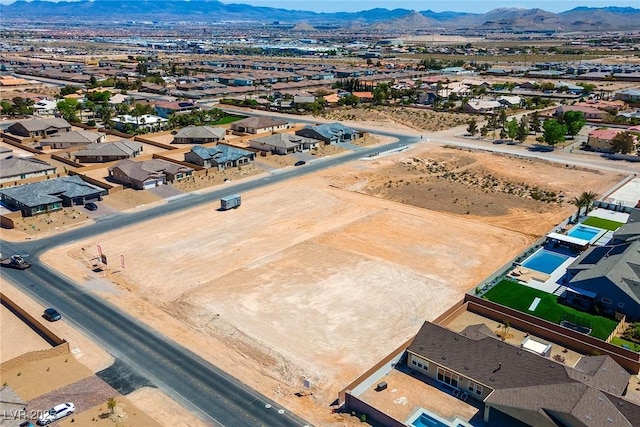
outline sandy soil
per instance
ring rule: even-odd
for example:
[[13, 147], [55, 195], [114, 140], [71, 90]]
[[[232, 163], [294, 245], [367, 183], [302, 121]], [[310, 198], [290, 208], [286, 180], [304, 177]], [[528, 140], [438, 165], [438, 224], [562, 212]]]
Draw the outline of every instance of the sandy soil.
[[[164, 424], [158, 420], [153, 418], [143, 410], [135, 406], [128, 397], [120, 396], [113, 396], [116, 400], [117, 404], [112, 413], [107, 406], [106, 400], [98, 405], [69, 417], [57, 423], [61, 427], [89, 426], [104, 427], [118, 426], [120, 427], [149, 426], [149, 427], [167, 425], [167, 418], [163, 419]], [[182, 424], [175, 416], [170, 418], [177, 423], [171, 426], [181, 426], [192, 425], [197, 426], [197, 424]], [[159, 409], [160, 405], [159, 406], [153, 409]]]
[[29, 326], [16, 316], [6, 307], [3, 304], [0, 308], [0, 324], [3, 326], [0, 329], [0, 364], [30, 351], [46, 350], [51, 347], [45, 340], [32, 330]]
[[[312, 422], [323, 425], [342, 422], [327, 410], [338, 390], [417, 331], [424, 320], [432, 320], [467, 291], [574, 210], [561, 200], [585, 190], [600, 191], [610, 187], [619, 176], [554, 166], [550, 163], [447, 148], [415, 149], [371, 161], [357, 162], [244, 195], [242, 209], [220, 213], [206, 206], [81, 242], [47, 253], [43, 259], [95, 291]], [[126, 270], [108, 271], [106, 280], [89, 271], [80, 254], [94, 252], [98, 241], [106, 254], [126, 256]], [[530, 187], [554, 196], [552, 203], [532, 200]], [[304, 378], [311, 381], [313, 395], [295, 397]], [[491, 175], [491, 188], [483, 187], [483, 177]]]
[[93, 375], [93, 373], [87, 367], [80, 363], [70, 354], [65, 354], [26, 362], [17, 368], [0, 370], [2, 381], [12, 388], [19, 396], [26, 400], [30, 400], [39, 396]]
[[362, 125], [382, 126], [387, 125], [395, 128], [400, 127], [411, 130], [435, 132], [461, 125], [469, 121], [473, 116], [462, 113], [435, 112], [427, 109], [407, 107], [383, 107], [361, 106], [356, 108], [350, 107], [346, 107], [327, 110], [321, 117], [330, 120], [337, 120], [342, 121], [346, 124], [352, 123]]

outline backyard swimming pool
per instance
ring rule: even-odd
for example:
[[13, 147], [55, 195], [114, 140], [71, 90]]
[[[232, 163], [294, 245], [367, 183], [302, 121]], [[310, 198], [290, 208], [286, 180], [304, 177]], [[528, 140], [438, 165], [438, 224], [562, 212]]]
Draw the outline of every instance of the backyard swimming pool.
[[447, 421], [425, 409], [421, 407], [414, 416], [412, 416], [407, 424], [413, 427], [471, 427], [471, 425], [457, 418], [453, 422]]
[[554, 252], [544, 249], [540, 249], [535, 253], [524, 261], [521, 265], [527, 268], [545, 273], [550, 274], [569, 258], [569, 256]]
[[568, 236], [586, 240], [590, 242], [597, 236], [603, 232], [603, 230], [596, 228], [588, 226], [581, 225], [577, 225], [570, 230], [567, 234]]

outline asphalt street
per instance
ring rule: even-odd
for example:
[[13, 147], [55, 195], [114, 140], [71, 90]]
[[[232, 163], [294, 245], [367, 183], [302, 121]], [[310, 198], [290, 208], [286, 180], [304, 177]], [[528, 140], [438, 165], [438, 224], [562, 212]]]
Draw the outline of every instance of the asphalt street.
[[257, 179], [236, 184], [231, 183], [215, 191], [176, 197], [164, 204], [133, 213], [124, 214], [120, 213], [101, 218], [91, 225], [71, 230], [48, 238], [17, 243], [0, 241], [2, 254], [21, 253], [32, 262], [32, 268], [22, 271], [3, 268], [2, 275], [45, 305], [55, 306], [69, 322], [95, 340], [115, 357], [124, 362], [165, 393], [211, 422], [221, 426], [301, 426], [307, 423], [269, 399], [241, 383], [187, 349], [138, 321], [109, 303], [84, 290], [64, 275], [38, 262], [38, 258], [43, 252], [56, 246], [204, 204], [211, 203], [212, 209], [218, 209], [217, 201], [223, 196], [246, 192], [385, 150], [401, 148], [416, 138], [402, 137], [400, 141], [382, 147], [366, 148], [345, 155], [314, 160], [303, 166], [281, 170]]
[[60, 245], [205, 204], [211, 203], [211, 209], [217, 209], [219, 198], [237, 193], [243, 193], [384, 151], [401, 149], [415, 143], [445, 145], [482, 149], [521, 156], [543, 158], [553, 162], [625, 172], [637, 172], [637, 165], [614, 162], [593, 156], [582, 156], [558, 150], [550, 153], [530, 152], [519, 146], [496, 145], [472, 139], [461, 140], [454, 135], [424, 138], [414, 133], [381, 132], [375, 129], [376, 133], [397, 138], [397, 142], [378, 147], [359, 147], [356, 151], [341, 155], [311, 160], [304, 166], [281, 169], [249, 181], [227, 184], [213, 191], [177, 196], [162, 204], [132, 213], [118, 213], [99, 218], [94, 224], [77, 228], [47, 238], [16, 243], [0, 241], [0, 250], [4, 256], [14, 253], [25, 254], [34, 265], [26, 271], [3, 269], [2, 275], [45, 305], [55, 306], [68, 321], [91, 337], [114, 356], [128, 365], [165, 393], [211, 422], [223, 426], [301, 426], [307, 423], [201, 358], [189, 350], [136, 320], [109, 303], [84, 290], [64, 275], [39, 263], [38, 258], [43, 252]]

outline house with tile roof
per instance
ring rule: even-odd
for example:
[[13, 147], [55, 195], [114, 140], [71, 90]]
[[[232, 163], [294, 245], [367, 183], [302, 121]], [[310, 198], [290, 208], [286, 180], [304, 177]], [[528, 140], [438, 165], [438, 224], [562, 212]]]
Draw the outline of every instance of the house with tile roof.
[[48, 146], [54, 149], [65, 149], [75, 147], [86, 146], [90, 144], [105, 142], [106, 134], [84, 130], [75, 131], [60, 133], [44, 139], [40, 141], [40, 147], [46, 147]]
[[225, 139], [226, 131], [225, 129], [211, 126], [187, 126], [176, 133], [172, 142], [172, 144], [202, 144], [221, 141]]
[[608, 152], [612, 152], [612, 141], [618, 134], [624, 131], [621, 129], [604, 128], [602, 129], [597, 129], [592, 131], [588, 134], [588, 138], [586, 144], [589, 148], [597, 151]]
[[167, 118], [173, 114], [186, 114], [199, 109], [199, 107], [193, 103], [188, 101], [174, 101], [172, 102], [166, 101], [155, 103], [154, 109], [155, 109], [157, 115], [163, 118]]
[[283, 155], [296, 152], [301, 152], [313, 150], [318, 148], [321, 142], [320, 140], [286, 133], [277, 133], [272, 135], [253, 139], [249, 141], [250, 147], [260, 151], [269, 152], [276, 154]]
[[74, 154], [76, 161], [82, 163], [102, 163], [132, 158], [136, 157], [142, 153], [143, 149], [143, 145], [137, 142], [125, 139], [107, 143], [93, 143], [88, 145], [82, 150], [76, 151]]
[[98, 200], [108, 193], [106, 189], [87, 183], [79, 175], [75, 175], [42, 181], [40, 182], [0, 189], [0, 200], [7, 207], [21, 211], [23, 216], [30, 216], [55, 211], [75, 205], [81, 205], [92, 200]]
[[634, 403], [623, 398], [631, 375], [608, 356], [584, 356], [573, 368], [524, 349], [516, 347], [501, 341], [486, 327], [470, 326], [459, 334], [436, 324], [425, 322], [406, 351], [408, 368], [439, 383], [464, 400], [472, 399], [484, 405], [484, 421], [491, 427], [493, 418], [512, 419], [512, 425], [527, 425], [541, 427], [574, 427], [630, 426], [640, 425], [640, 408]]
[[0, 159], [0, 183], [19, 180], [39, 176], [44, 176], [56, 173], [56, 167], [42, 160], [31, 157], [17, 157], [12, 156]]
[[208, 169], [211, 168], [216, 168], [219, 170], [224, 170], [231, 167], [236, 167], [248, 164], [256, 158], [254, 152], [226, 145], [218, 145], [213, 147], [194, 146], [190, 152], [185, 153], [184, 158], [186, 162], [198, 165]]
[[108, 169], [109, 173], [109, 178], [114, 181], [130, 187], [139, 190], [152, 188], [170, 182], [179, 181], [193, 175], [193, 169], [179, 164], [157, 159], [153, 159], [139, 162], [128, 159], [124, 159]]
[[46, 137], [54, 134], [71, 131], [71, 125], [65, 120], [61, 118], [39, 118], [37, 119], [31, 119], [17, 122], [8, 127], [8, 132], [15, 135], [26, 137]]
[[341, 142], [349, 142], [354, 140], [361, 136], [359, 132], [338, 122], [337, 122], [314, 126], [307, 126], [295, 132], [296, 135], [322, 141], [326, 144], [335, 144]]
[[276, 118], [261, 116], [255, 116], [253, 117], [249, 117], [232, 123], [230, 127], [233, 131], [243, 133], [256, 134], [272, 131], [285, 130], [290, 126], [288, 121]]

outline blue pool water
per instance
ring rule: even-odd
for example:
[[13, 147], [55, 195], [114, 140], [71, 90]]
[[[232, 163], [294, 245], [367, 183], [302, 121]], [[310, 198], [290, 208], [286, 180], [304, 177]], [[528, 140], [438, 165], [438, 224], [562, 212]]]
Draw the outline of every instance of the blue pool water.
[[572, 229], [566, 234], [569, 236], [585, 240], [590, 241], [602, 231], [600, 229], [582, 225], [578, 225]]
[[449, 424], [446, 424], [436, 419], [425, 413], [423, 413], [411, 424], [415, 427], [449, 427]]
[[541, 249], [525, 260], [522, 265], [527, 268], [545, 273], [550, 274], [564, 262], [569, 258], [569, 256], [554, 252], [545, 249]]

